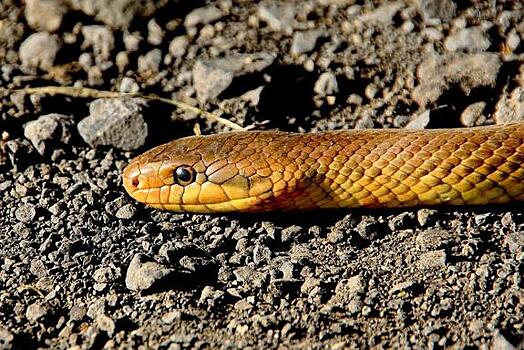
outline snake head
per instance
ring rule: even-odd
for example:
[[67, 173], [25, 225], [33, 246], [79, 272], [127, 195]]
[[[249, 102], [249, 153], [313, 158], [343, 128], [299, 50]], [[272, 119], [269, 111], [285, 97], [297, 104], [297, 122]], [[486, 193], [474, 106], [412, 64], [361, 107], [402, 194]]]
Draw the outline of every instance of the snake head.
[[133, 198], [149, 206], [179, 212], [209, 213], [214, 212], [247, 211], [257, 211], [258, 205], [274, 195], [273, 191], [274, 183], [283, 178], [278, 168], [272, 168], [268, 158], [267, 149], [263, 148], [272, 140], [271, 133], [241, 133], [236, 132], [207, 136], [196, 136], [183, 138], [157, 147], [132, 160], [123, 172], [123, 183], [126, 190]]

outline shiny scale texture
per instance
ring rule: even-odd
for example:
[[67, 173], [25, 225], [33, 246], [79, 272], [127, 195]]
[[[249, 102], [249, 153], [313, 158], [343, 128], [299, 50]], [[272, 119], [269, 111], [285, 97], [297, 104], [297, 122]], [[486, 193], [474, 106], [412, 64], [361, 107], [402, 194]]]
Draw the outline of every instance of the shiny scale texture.
[[[354, 130], [299, 134], [269, 131], [224, 133], [215, 135], [187, 137], [156, 147], [133, 160], [124, 171], [123, 182], [128, 193], [137, 200], [153, 207], [182, 212], [196, 212], [200, 213], [238, 211], [256, 212], [278, 210], [305, 210], [323, 208], [387, 208], [440, 205], [473, 205], [505, 203], [524, 200], [524, 123], [462, 129], [446, 129], [415, 131], [399, 130]], [[191, 170], [193, 176], [187, 184], [177, 179], [175, 170], [181, 166]]]

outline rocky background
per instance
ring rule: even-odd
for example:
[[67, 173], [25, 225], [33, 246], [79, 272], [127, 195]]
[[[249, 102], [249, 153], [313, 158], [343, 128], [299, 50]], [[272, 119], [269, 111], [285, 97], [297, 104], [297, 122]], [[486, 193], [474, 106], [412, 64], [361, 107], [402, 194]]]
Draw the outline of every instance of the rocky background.
[[[204, 135], [224, 131], [231, 127], [198, 114], [194, 106], [247, 128], [304, 131], [349, 128], [431, 128], [485, 125], [524, 119], [524, 4], [520, 1], [396, 0], [290, 0], [144, 1], [122, 0], [1, 0], [0, 11], [0, 348], [159, 348], [163, 349], [198, 348], [464, 348], [505, 349], [524, 348], [524, 221], [522, 205], [504, 207], [415, 209], [392, 211], [339, 211], [286, 214], [209, 216], [172, 214], [146, 208], [126, 196], [119, 175], [129, 159], [154, 145], [201, 130]], [[152, 94], [184, 103], [181, 108], [135, 95]]]

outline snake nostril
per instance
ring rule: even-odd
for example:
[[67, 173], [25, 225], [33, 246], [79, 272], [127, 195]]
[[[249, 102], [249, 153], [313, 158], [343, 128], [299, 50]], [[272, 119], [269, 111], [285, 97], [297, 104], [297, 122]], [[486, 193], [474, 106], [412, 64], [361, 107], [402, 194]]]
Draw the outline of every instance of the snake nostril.
[[138, 177], [134, 177], [132, 180], [132, 186], [134, 187], [138, 187], [139, 183], [139, 181]]

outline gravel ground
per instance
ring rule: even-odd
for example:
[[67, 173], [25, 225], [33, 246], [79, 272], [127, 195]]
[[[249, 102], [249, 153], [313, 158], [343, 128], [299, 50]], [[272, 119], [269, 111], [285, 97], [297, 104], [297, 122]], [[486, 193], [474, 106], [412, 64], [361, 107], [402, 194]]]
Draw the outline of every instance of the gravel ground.
[[[72, 0], [0, 1], [0, 238], [0, 348], [159, 348], [173, 350], [183, 348], [462, 348], [505, 349], [524, 348], [524, 213], [521, 205], [474, 208], [423, 208], [393, 211], [333, 211], [287, 214], [207, 216], [166, 213], [146, 208], [128, 198], [121, 185], [120, 173], [130, 158], [162, 142], [192, 133], [197, 124], [204, 135], [227, 130], [227, 126], [201, 118], [193, 111], [138, 97], [99, 98], [86, 88], [108, 91], [153, 94], [187, 103], [249, 128], [303, 131], [349, 128], [416, 128], [465, 127], [524, 120], [524, 5], [519, 1], [401, 0], [397, 1], [311, 0], [132, 1]], [[65, 95], [14, 89], [65, 85], [80, 88]]]

